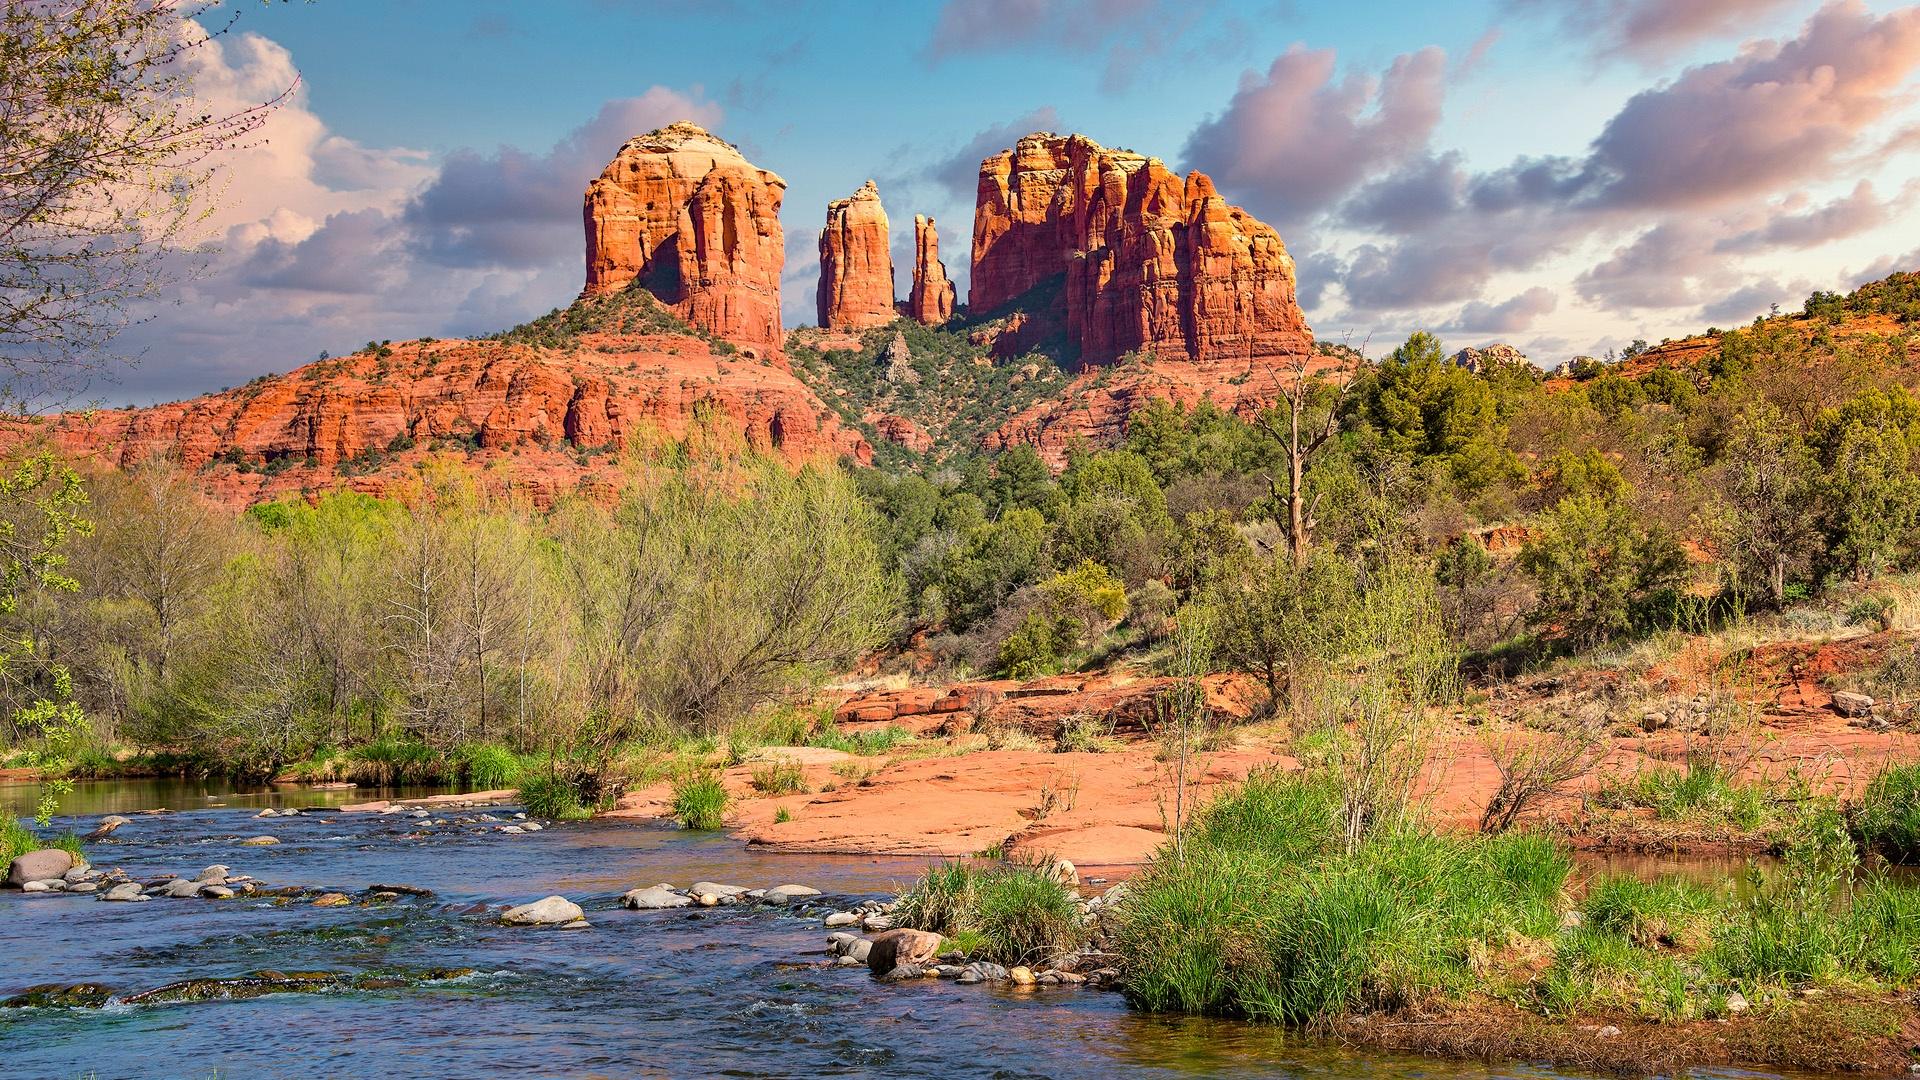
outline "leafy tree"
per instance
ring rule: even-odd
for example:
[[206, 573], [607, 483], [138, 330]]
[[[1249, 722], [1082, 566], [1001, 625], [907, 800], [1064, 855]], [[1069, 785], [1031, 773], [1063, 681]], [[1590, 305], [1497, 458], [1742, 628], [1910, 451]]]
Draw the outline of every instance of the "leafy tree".
[[1687, 565], [1684, 551], [1670, 534], [1639, 519], [1625, 501], [1586, 493], [1563, 499], [1542, 521], [1538, 535], [1524, 543], [1518, 564], [1534, 579], [1539, 595], [1534, 621], [1553, 628], [1575, 644], [1589, 645], [1630, 630], [1648, 602], [1683, 583]]
[[1911, 548], [1920, 520], [1920, 473], [1916, 473], [1915, 449], [1920, 440], [1920, 403], [1898, 387], [1891, 391], [1870, 391], [1820, 415], [1811, 436], [1819, 468], [1819, 482], [1824, 508], [1822, 523], [1832, 563], [1860, 580], [1885, 570]]
[[1324, 547], [1312, 554], [1305, 565], [1295, 567], [1290, 556], [1268, 557], [1243, 563], [1240, 572], [1211, 586], [1184, 617], [1202, 621], [1215, 658], [1232, 669], [1251, 672], [1261, 677], [1275, 706], [1286, 700], [1297, 713], [1304, 705], [1292, 691], [1300, 685], [1297, 677], [1303, 668], [1332, 659], [1345, 647], [1345, 621], [1358, 587], [1353, 565]]
[[1819, 545], [1814, 516], [1808, 512], [1815, 494], [1812, 455], [1789, 420], [1776, 407], [1761, 403], [1741, 415], [1724, 455], [1726, 482], [1721, 488], [1728, 515], [1725, 532], [1728, 549], [1740, 578], [1765, 582], [1765, 597], [1776, 606], [1785, 600], [1789, 576], [1804, 570]]

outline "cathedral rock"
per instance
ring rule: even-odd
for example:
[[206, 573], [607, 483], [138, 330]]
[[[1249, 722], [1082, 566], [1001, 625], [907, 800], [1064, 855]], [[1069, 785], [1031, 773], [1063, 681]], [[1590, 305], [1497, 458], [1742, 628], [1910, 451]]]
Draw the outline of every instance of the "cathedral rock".
[[1022, 138], [1013, 149], [985, 158], [980, 168], [972, 249], [970, 307], [976, 314], [988, 314], [1043, 286], [1057, 283], [1060, 291], [1050, 304], [1084, 363], [1106, 363], [1133, 351], [1150, 352], [1156, 360], [1207, 362], [1310, 355], [1313, 341], [1297, 301], [1295, 266], [1276, 231], [1221, 198], [1206, 175], [1194, 171], [1183, 180], [1156, 158], [1104, 147], [1085, 136], [1036, 133]]
[[778, 215], [786, 184], [777, 174], [750, 164], [734, 146], [691, 123], [679, 122], [629, 140], [587, 189], [583, 210], [586, 239], [586, 296], [609, 294], [637, 282], [691, 325], [737, 344], [777, 352], [782, 344], [779, 285], [784, 262], [783, 234]]
[[816, 296], [819, 325], [836, 331], [856, 331], [887, 324], [896, 317], [888, 219], [875, 184], [871, 179], [851, 196], [828, 204], [825, 226], [819, 234], [820, 277]]
[[939, 243], [934, 218], [917, 214], [914, 219], [915, 233], [915, 257], [912, 286], [906, 310], [908, 316], [925, 325], [934, 326], [945, 322], [952, 317], [955, 304], [956, 290], [939, 257]]

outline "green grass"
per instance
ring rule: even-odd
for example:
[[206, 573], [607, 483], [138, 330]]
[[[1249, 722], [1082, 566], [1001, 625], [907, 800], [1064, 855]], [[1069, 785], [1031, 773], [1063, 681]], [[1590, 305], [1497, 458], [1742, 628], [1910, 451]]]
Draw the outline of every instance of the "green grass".
[[801, 794], [808, 790], [802, 765], [789, 759], [780, 759], [752, 769], [750, 773], [750, 782], [757, 791], [770, 795]]
[[815, 732], [806, 742], [810, 746], [836, 750], [857, 755], [868, 756], [886, 753], [897, 747], [914, 741], [913, 733], [898, 725], [891, 725], [879, 730], [844, 733], [831, 724]]
[[567, 778], [550, 771], [528, 773], [523, 778], [519, 787], [521, 805], [530, 817], [558, 820], [579, 819], [589, 817], [592, 811], [584, 804], [577, 786]]
[[1897, 862], [1920, 862], [1920, 763], [1887, 767], [1872, 780], [1851, 811], [1853, 833], [1862, 844]]
[[1726, 824], [1747, 831], [1758, 830], [1775, 821], [1776, 815], [1769, 791], [1760, 785], [1736, 782], [1726, 768], [1715, 762], [1695, 759], [1683, 769], [1651, 768], [1601, 790], [1599, 798], [1603, 806], [1649, 808], [1660, 820]]
[[85, 858], [84, 848], [79, 837], [70, 831], [45, 841], [23, 821], [10, 815], [0, 820], [0, 874], [4, 874], [5, 867], [22, 854], [47, 848], [56, 848], [67, 851], [78, 861]]
[[1585, 927], [1597, 933], [1616, 937], [1642, 947], [1671, 945], [1693, 939], [1699, 931], [1701, 920], [1715, 905], [1715, 898], [1697, 885], [1673, 877], [1650, 880], [1624, 875], [1598, 878], [1591, 885], [1580, 907]]
[[467, 784], [474, 790], [504, 789], [517, 786], [524, 770], [520, 757], [507, 747], [491, 743], [468, 743], [455, 748], [452, 756]]
[[903, 924], [946, 936], [971, 957], [1008, 965], [1048, 963], [1055, 956], [1081, 948], [1086, 942], [1086, 930], [1081, 922], [1075, 894], [1057, 881], [1045, 867], [1011, 863], [983, 865], [959, 861], [945, 861], [932, 866], [900, 896], [896, 913]]
[[685, 828], [700, 830], [717, 830], [723, 826], [725, 812], [729, 802], [729, 796], [719, 777], [709, 772], [689, 773], [674, 782], [672, 790], [672, 814]]
[[793, 820], [793, 816], [790, 810], [785, 806], [781, 806], [776, 808], [774, 819], [774, 824], [779, 824], [789, 822]]
[[1513, 938], [1549, 935], [1558, 924], [1570, 859], [1559, 845], [1539, 836], [1450, 837], [1412, 826], [1387, 830], [1347, 853], [1338, 828], [1339, 793], [1325, 780], [1267, 770], [1204, 810], [1178, 858], [1167, 850], [1129, 887], [1113, 929], [1130, 999], [1149, 1009], [1207, 1013], [1310, 1026], [1349, 1012], [1400, 1007], [1434, 993], [1459, 993], [1484, 984], [1487, 965]]

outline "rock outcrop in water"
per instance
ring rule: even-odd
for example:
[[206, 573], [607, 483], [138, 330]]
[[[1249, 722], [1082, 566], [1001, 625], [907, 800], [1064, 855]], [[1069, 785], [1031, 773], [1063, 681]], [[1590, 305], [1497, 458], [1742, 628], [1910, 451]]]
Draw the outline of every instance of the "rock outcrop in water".
[[638, 283], [693, 327], [744, 346], [774, 351], [782, 344], [779, 283], [784, 263], [784, 240], [779, 215], [786, 184], [777, 174], [750, 164], [737, 148], [693, 123], [679, 122], [629, 140], [587, 189], [583, 209], [586, 238], [586, 296], [605, 295]]
[[1297, 303], [1295, 266], [1277, 232], [1221, 198], [1208, 177], [1196, 171], [1181, 179], [1156, 158], [1106, 147], [1084, 136], [1035, 133], [981, 163], [972, 250], [970, 309], [984, 315], [1051, 286], [1058, 288], [1048, 311], [1026, 314], [1063, 319], [1068, 343], [1085, 363], [1107, 363], [1135, 350], [1159, 360], [1204, 362], [1302, 356], [1311, 352], [1312, 337]]
[[939, 242], [934, 218], [917, 214], [914, 219], [915, 233], [915, 260], [912, 286], [905, 312], [909, 317], [925, 325], [938, 326], [952, 317], [956, 299], [956, 290], [939, 256]]
[[857, 331], [887, 324], [896, 317], [888, 219], [875, 184], [871, 179], [851, 196], [828, 204], [825, 226], [819, 234], [820, 274], [816, 300], [819, 325], [834, 331]]

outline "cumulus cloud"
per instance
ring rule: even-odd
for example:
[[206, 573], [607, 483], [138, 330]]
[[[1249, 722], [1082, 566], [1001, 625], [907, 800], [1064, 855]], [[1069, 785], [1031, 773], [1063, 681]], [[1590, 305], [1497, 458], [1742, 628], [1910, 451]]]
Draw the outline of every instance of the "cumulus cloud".
[[1786, 6], [1792, 0], [1509, 0], [1507, 7], [1518, 13], [1539, 12], [1558, 16], [1567, 29], [1595, 42], [1597, 53], [1655, 58], [1700, 41], [1736, 34]]
[[1884, 201], [1879, 199], [1871, 182], [1861, 179], [1850, 194], [1818, 206], [1812, 206], [1805, 195], [1796, 195], [1774, 206], [1765, 223], [1719, 240], [1713, 246], [1718, 253], [1749, 253], [1778, 248], [1803, 249], [1859, 234], [1889, 222], [1910, 202], [1914, 188], [1911, 184], [1896, 198]]
[[1494, 334], [1513, 334], [1530, 329], [1538, 318], [1552, 313], [1558, 306], [1558, 295], [1545, 286], [1536, 286], [1499, 303], [1477, 301], [1467, 304], [1455, 319], [1443, 327], [1448, 330]]
[[1158, 0], [945, 0], [927, 46], [930, 56], [941, 58], [965, 53], [1042, 45], [1052, 48], [1086, 49], [1100, 45], [1162, 6]]
[[[606, 102], [595, 115], [546, 150], [457, 151], [436, 165], [422, 150], [365, 146], [330, 131], [301, 93], [277, 110], [249, 146], [222, 158], [220, 199], [208, 228], [217, 250], [202, 258], [204, 272], [185, 282], [125, 335], [124, 346], [145, 360], [92, 393], [112, 403], [145, 401], [203, 392], [374, 339], [467, 334], [500, 329], [569, 299], [581, 282], [579, 209], [582, 190], [627, 137], [681, 118], [717, 126], [722, 110], [694, 93], [655, 86], [636, 97]], [[197, 91], [209, 107], [222, 111], [270, 98], [295, 81], [293, 59], [285, 48], [259, 35], [239, 34], [187, 51]]]
[[1353, 71], [1338, 76], [1333, 50], [1312, 50], [1296, 45], [1274, 60], [1263, 77], [1248, 72], [1223, 113], [1200, 124], [1189, 136], [1184, 156], [1260, 214], [1284, 223], [1295, 222], [1340, 200], [1360, 182], [1424, 153], [1441, 116], [1446, 69], [1445, 52], [1434, 46], [1398, 56], [1379, 77]]

